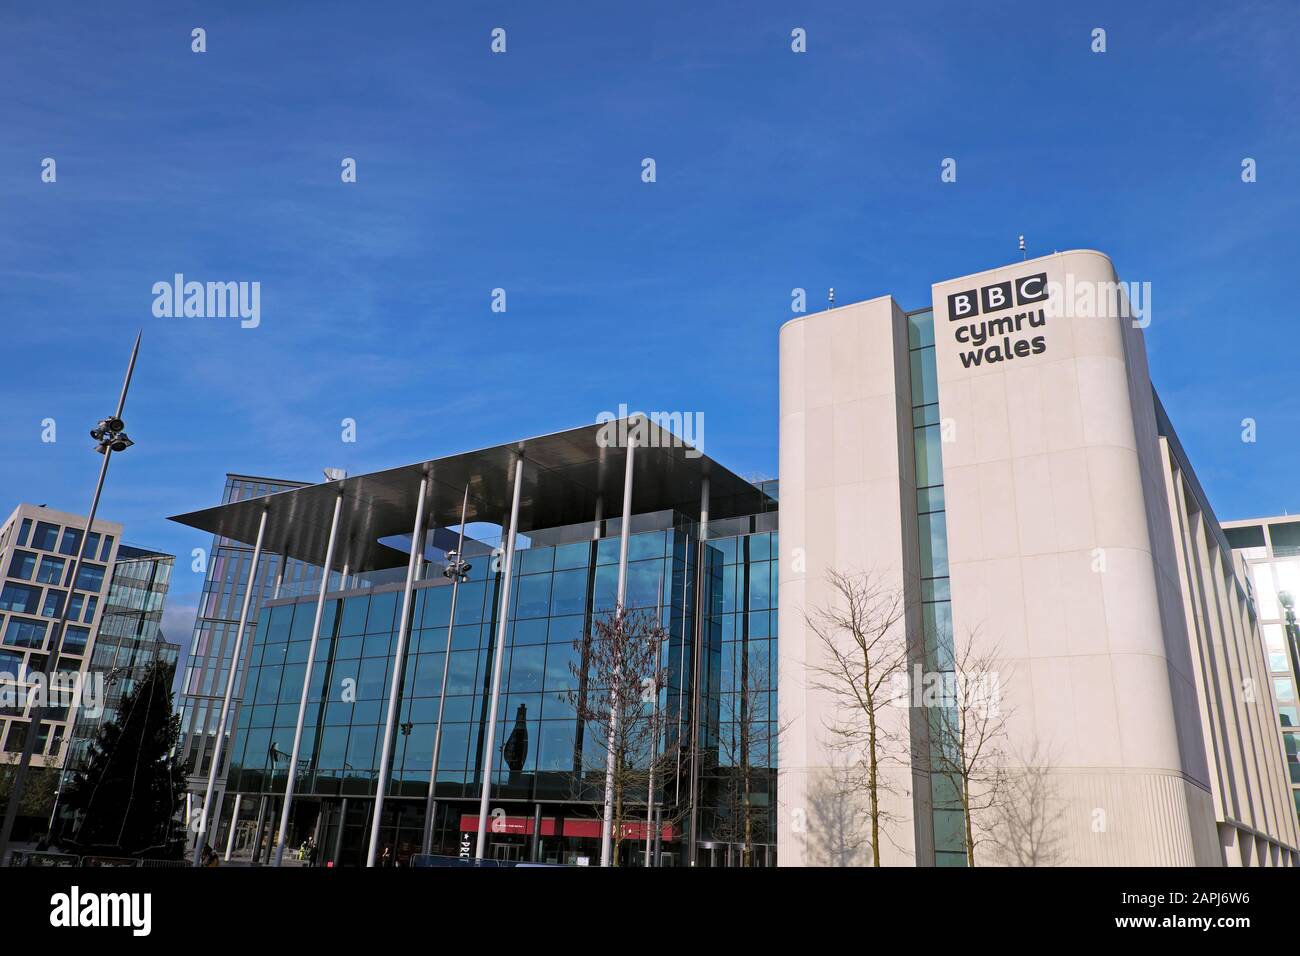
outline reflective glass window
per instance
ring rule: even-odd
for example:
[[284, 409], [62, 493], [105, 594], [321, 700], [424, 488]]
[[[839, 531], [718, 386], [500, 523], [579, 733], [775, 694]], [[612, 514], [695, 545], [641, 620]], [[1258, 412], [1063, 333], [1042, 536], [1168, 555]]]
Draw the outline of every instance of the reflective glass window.
[[551, 576], [547, 574], [523, 575], [517, 582], [516, 616], [522, 618], [546, 617], [550, 612]]
[[55, 584], [60, 583], [65, 564], [63, 559], [47, 556], [42, 556], [37, 573], [36, 580], [40, 583]]
[[80, 654], [84, 653], [89, 640], [89, 629], [81, 626], [67, 625], [61, 647], [61, 651], [65, 653]]
[[25, 580], [31, 580], [35, 571], [38, 556], [30, 552], [15, 550], [14, 554], [11, 559], [8, 573], [9, 577]]
[[78, 570], [76, 588], [80, 590], [97, 592], [102, 589], [105, 569], [103, 565], [85, 563]]
[[369, 608], [369, 597], [364, 595], [359, 597], [350, 597], [343, 601], [343, 611], [338, 627], [339, 636], [361, 634], [365, 631], [366, 616]]
[[4, 585], [3, 589], [0, 593], [0, 611], [10, 611], [25, 614], [36, 614], [40, 606], [42, 592], [40, 588], [10, 582]]
[[16, 617], [9, 617], [4, 634], [4, 643], [19, 647], [38, 648], [43, 646], [47, 630], [47, 625], [46, 621], [32, 620]]
[[37, 522], [30, 546], [35, 549], [50, 551], [56, 550], [60, 529], [58, 525], [45, 522]]
[[1263, 563], [1252, 565], [1251, 571], [1255, 586], [1256, 602], [1259, 615], [1266, 619], [1276, 619], [1280, 617], [1276, 591], [1273, 580], [1272, 570], [1268, 564]]
[[916, 461], [916, 481], [919, 488], [943, 483], [940, 424], [914, 429], [914, 438]]

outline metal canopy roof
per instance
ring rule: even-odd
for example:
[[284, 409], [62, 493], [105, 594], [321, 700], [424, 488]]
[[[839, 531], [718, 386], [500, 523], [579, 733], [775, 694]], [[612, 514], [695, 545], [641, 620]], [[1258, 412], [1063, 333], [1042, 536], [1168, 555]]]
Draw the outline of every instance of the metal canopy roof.
[[[432, 479], [426, 519], [431, 528], [459, 525], [463, 491], [469, 486], [467, 521], [507, 524], [512, 500], [513, 460], [518, 453], [524, 460], [518, 531], [523, 532], [594, 521], [600, 496], [606, 518], [621, 516], [626, 448], [600, 446], [598, 436], [609, 425], [595, 424], [503, 445], [318, 484], [174, 516], [170, 520], [252, 545], [262, 512], [268, 512], [264, 549], [323, 566], [336, 496], [343, 495], [333, 567], [359, 573], [399, 566], [408, 561], [408, 554], [380, 543], [379, 538], [410, 534], [415, 517], [420, 480], [427, 473]], [[647, 441], [638, 443], [634, 458], [632, 514], [675, 509], [694, 516], [699, 510], [702, 477], [710, 478], [710, 517], [722, 519], [763, 511], [766, 493], [706, 456], [697, 454], [665, 429], [646, 419], [640, 426]]]

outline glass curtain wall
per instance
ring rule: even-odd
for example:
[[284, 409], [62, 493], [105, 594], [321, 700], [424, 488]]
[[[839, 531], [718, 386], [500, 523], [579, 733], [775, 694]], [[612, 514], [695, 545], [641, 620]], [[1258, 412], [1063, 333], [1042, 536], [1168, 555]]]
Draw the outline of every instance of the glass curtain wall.
[[[201, 793], [208, 774], [227, 680], [252, 553], [252, 546], [228, 538], [214, 537], [206, 562], [206, 577], [181, 687], [182, 749]], [[280, 555], [263, 553], [254, 583], [253, 612], [272, 596], [277, 578], [286, 589], [319, 579], [318, 570], [293, 559], [285, 563]], [[302, 487], [302, 483], [231, 476], [227, 478], [222, 500], [224, 504]], [[239, 719], [243, 688], [237, 676], [231, 711], [227, 718], [227, 735]], [[223, 763], [229, 766], [229, 745], [223, 751]]]
[[[954, 671], [954, 649], [947, 550], [946, 517], [942, 460], [943, 427], [939, 412], [933, 320], [933, 311], [927, 310], [908, 315], [912, 406], [913, 416], [923, 629], [927, 672], [949, 675]], [[964, 836], [964, 819], [959, 789], [948, 775], [932, 771], [931, 780], [936, 866], [964, 866], [967, 860]], [[930, 726], [931, 750], [946, 743], [941, 738], [942, 722], [931, 715]]]
[[[492, 841], [526, 852], [537, 804], [542, 805], [544, 856], [562, 862], [591, 849], [590, 824], [597, 822], [603, 796], [604, 746], [586, 733], [573, 699], [581, 690], [582, 640], [594, 617], [614, 610], [619, 542], [617, 536], [542, 546], [536, 533], [531, 546], [517, 550], [494, 747], [492, 804], [507, 808], [503, 833], [492, 832]], [[295, 796], [297, 834], [311, 834], [327, 859], [350, 865], [363, 861], [380, 762], [386, 705], [400, 622], [401, 588], [380, 588], [327, 599], [311, 687]], [[456, 853], [462, 832], [476, 823], [502, 580], [496, 556], [480, 555], [459, 592], [452, 642], [437, 787], [436, 852]], [[283, 794], [315, 610], [313, 599], [273, 604], [262, 612], [251, 650], [244, 705], [235, 738], [229, 782], [230, 792]], [[420, 849], [452, 595], [450, 583], [438, 576], [417, 585], [409, 643], [401, 678], [402, 690], [382, 842], [401, 860]], [[668, 680], [660, 695], [660, 752], [680, 764], [691, 634], [693, 561], [689, 557], [692, 530], [680, 519], [673, 527], [629, 536], [627, 608], [657, 614], [667, 634], [662, 661]], [[676, 800], [685, 791], [674, 772], [657, 781], [667, 832], [680, 833]], [[646, 798], [637, 797], [644, 820]]]
[[67, 769], [79, 769], [101, 725], [116, 719], [120, 703], [156, 660], [175, 667], [180, 646], [164, 641], [161, 632], [161, 620], [174, 562], [174, 556], [121, 545], [119, 549], [87, 673], [103, 675], [105, 694], [102, 712], [90, 717], [85, 709], [79, 711], [71, 741]]
[[778, 537], [775, 531], [717, 539], [712, 537], [705, 543], [707, 598], [701, 696], [701, 838], [705, 844], [697, 854], [701, 865], [717, 864], [742, 865], [746, 846], [752, 855], [748, 865], [775, 864], [777, 624], [776, 614]]
[[1300, 628], [1297, 624], [1296, 604], [1300, 599], [1300, 522], [1289, 521], [1224, 529], [1228, 541], [1248, 564], [1274, 699], [1278, 716], [1296, 811], [1300, 814], [1300, 701], [1297, 692], [1297, 676], [1300, 672]]

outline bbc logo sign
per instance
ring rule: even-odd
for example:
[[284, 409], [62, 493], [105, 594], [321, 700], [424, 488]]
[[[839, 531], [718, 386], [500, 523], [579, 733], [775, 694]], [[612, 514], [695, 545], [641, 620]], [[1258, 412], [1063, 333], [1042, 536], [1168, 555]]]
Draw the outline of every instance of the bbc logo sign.
[[1045, 272], [948, 296], [949, 320], [954, 321], [966, 319], [981, 313], [986, 314], [1017, 306], [1021, 306], [1046, 300], [1049, 294]]

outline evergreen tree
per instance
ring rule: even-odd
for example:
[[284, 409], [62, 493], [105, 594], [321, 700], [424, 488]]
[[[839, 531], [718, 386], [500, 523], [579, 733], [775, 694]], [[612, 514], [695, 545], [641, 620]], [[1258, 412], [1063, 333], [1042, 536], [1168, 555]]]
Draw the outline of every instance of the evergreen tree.
[[173, 713], [171, 685], [175, 668], [157, 661], [120, 703], [117, 718], [102, 725], [88, 755], [84, 770], [76, 772], [65, 794], [65, 805], [79, 816], [67, 842], [82, 851], [179, 859], [184, 850], [185, 834], [177, 815], [183, 804], [186, 785], [184, 764], [176, 751], [180, 733], [180, 717]]

